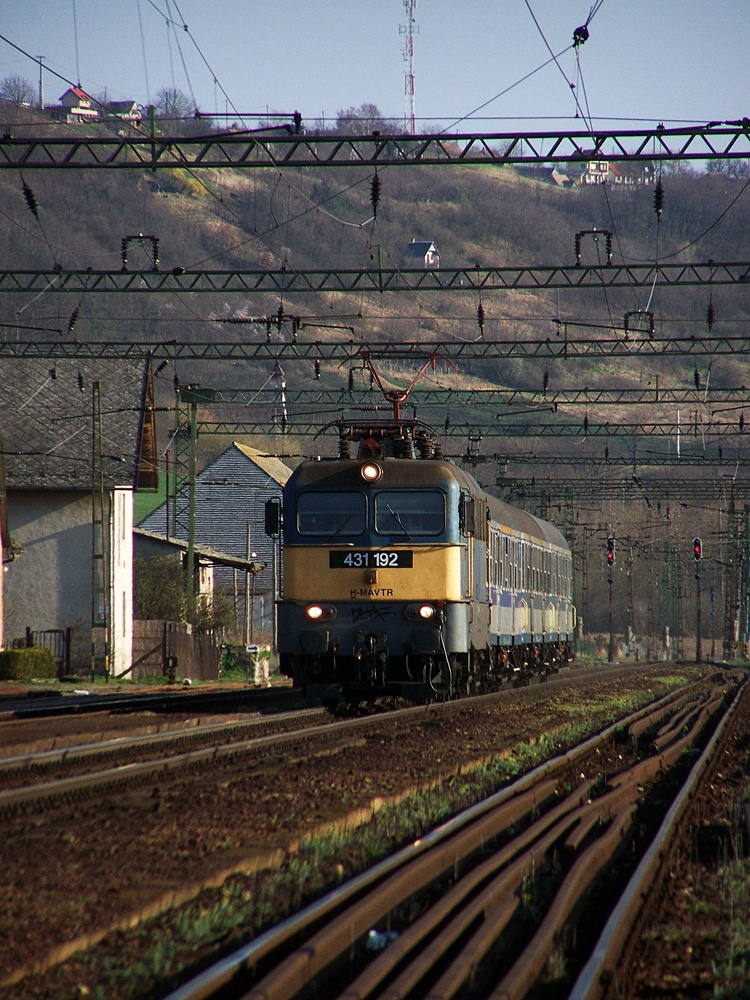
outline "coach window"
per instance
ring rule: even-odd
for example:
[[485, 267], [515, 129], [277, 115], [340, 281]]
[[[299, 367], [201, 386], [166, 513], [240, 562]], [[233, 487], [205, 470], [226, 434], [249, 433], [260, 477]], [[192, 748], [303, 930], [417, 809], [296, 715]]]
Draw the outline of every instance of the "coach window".
[[382, 491], [375, 496], [375, 527], [378, 534], [391, 535], [401, 535], [407, 538], [418, 536], [430, 536], [442, 534], [445, 527], [445, 501], [444, 494], [435, 490], [422, 490], [418, 491]]
[[365, 531], [367, 506], [364, 494], [353, 492], [321, 491], [310, 491], [299, 494], [297, 501], [297, 529], [301, 535], [326, 535], [331, 540], [336, 538], [361, 535]]

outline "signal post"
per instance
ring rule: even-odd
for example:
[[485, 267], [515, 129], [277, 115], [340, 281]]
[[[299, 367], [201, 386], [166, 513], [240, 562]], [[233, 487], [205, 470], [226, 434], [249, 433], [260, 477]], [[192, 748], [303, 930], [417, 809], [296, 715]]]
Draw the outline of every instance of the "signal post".
[[607, 548], [606, 556], [608, 571], [609, 620], [609, 649], [608, 656], [609, 662], [614, 662], [615, 658], [615, 645], [613, 629], [613, 568], [615, 560], [615, 538], [609, 535], [606, 542]]
[[700, 561], [702, 557], [702, 543], [699, 537], [693, 538], [693, 555], [695, 562], [696, 600], [696, 662], [702, 662], [701, 633], [701, 601], [700, 578]]

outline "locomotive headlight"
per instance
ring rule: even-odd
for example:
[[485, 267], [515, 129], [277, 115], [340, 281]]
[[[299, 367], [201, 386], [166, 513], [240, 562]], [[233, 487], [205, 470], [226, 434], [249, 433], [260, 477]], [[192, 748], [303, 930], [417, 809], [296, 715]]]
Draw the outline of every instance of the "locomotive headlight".
[[405, 609], [405, 617], [409, 620], [414, 622], [425, 621], [433, 621], [436, 617], [437, 611], [434, 605], [426, 604], [410, 604]]
[[366, 482], [373, 483], [377, 481], [381, 478], [383, 472], [382, 467], [375, 463], [367, 463], [360, 468], [361, 476]]
[[337, 614], [335, 606], [326, 604], [320, 605], [310, 605], [305, 610], [307, 617], [313, 621], [322, 621], [335, 619]]

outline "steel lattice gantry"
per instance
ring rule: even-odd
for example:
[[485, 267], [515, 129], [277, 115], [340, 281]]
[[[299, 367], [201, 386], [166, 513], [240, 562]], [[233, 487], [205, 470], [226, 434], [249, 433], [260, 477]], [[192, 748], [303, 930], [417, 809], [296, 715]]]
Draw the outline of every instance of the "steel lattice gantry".
[[496, 485], [502, 488], [506, 499], [521, 504], [533, 502], [547, 504], [592, 502], [600, 503], [612, 500], [642, 500], [649, 503], [668, 500], [685, 503], [703, 503], [707, 500], [725, 502], [731, 497], [737, 503], [750, 501], [750, 480], [718, 476], [695, 479], [668, 477], [644, 479], [640, 477], [614, 477], [610, 479], [534, 477], [530, 478], [498, 477]]
[[[588, 438], [662, 438], [673, 439], [681, 432], [686, 442], [718, 438], [750, 438], [750, 421], [746, 432], [734, 422], [708, 423], [694, 431], [693, 424], [680, 426], [671, 421], [648, 424], [599, 423], [590, 422], [585, 426], [581, 423], [509, 423], [460, 420], [448, 423], [440, 432], [446, 436], [464, 436], [474, 434], [484, 437], [537, 438], [559, 438], [563, 437]], [[268, 419], [198, 421], [198, 433], [224, 434], [228, 435], [293, 434], [316, 437], [321, 428], [321, 422], [331, 418], [330, 408], [311, 418], [309, 412], [302, 418], [295, 418], [294, 413], [289, 413], [284, 423], [269, 423]], [[391, 407], [378, 407], [367, 410], [376, 418], [373, 411], [392, 412]], [[367, 414], [357, 410], [357, 419], [367, 421]], [[350, 412], [343, 415], [341, 419], [354, 419]]]
[[[750, 387], [697, 389], [659, 385], [644, 389], [626, 388], [525, 389], [509, 388], [455, 389], [449, 386], [437, 388], [414, 387], [409, 396], [409, 405], [421, 408], [470, 405], [493, 406], [551, 407], [558, 405], [684, 405], [750, 404]], [[322, 386], [314, 388], [284, 387], [287, 404], [356, 407], [370, 407], [382, 404], [383, 398], [379, 390], [334, 389]], [[275, 390], [254, 387], [228, 389], [218, 388], [211, 390], [211, 404], [247, 404], [253, 402], [275, 403]]]
[[[155, 360], [228, 361], [258, 360], [275, 361], [303, 360], [325, 362], [356, 362], [365, 357], [390, 361], [423, 361], [432, 357], [455, 361], [472, 361], [535, 358], [566, 360], [578, 358], [637, 357], [644, 359], [670, 356], [702, 358], [750, 355], [750, 338], [743, 336], [713, 337], [602, 337], [598, 339], [570, 339], [564, 326], [560, 333], [541, 340], [513, 340], [483, 339], [470, 342], [458, 341], [395, 341], [366, 344], [360, 341], [232, 341], [120, 341], [34, 340], [8, 339], [0, 342], [0, 358], [93, 358], [126, 359], [151, 357]], [[6, 323], [12, 333], [16, 327]]]
[[304, 293], [362, 293], [452, 291], [474, 292], [657, 287], [661, 288], [710, 285], [738, 285], [750, 283], [750, 262], [721, 262], [701, 263], [577, 266], [485, 267], [390, 270], [185, 270], [179, 267], [169, 270], [74, 270], [32, 271], [0, 270], [0, 293], [38, 293], [48, 290], [78, 294], [115, 293], [143, 294], [164, 293], [258, 293], [281, 294]]
[[627, 162], [750, 158], [750, 120], [714, 122], [698, 127], [665, 128], [661, 126], [635, 130], [618, 130], [477, 133], [351, 136], [323, 134], [250, 135], [246, 133], [210, 134], [200, 137], [172, 137], [146, 134], [123, 136], [36, 138], [5, 136], [0, 140], [0, 169], [69, 169], [250, 168], [387, 166], [477, 164], [513, 165], [563, 163], [596, 159]]

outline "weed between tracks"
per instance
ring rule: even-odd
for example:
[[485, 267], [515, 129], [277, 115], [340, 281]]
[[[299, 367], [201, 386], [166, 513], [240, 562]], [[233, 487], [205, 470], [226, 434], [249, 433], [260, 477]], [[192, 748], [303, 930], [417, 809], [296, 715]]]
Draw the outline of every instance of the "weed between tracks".
[[84, 996], [94, 1000], [156, 1000], [185, 979], [358, 872], [365, 869], [527, 771], [686, 680], [683, 676], [650, 677], [650, 688], [611, 700], [591, 698], [582, 710], [580, 702], [569, 707], [570, 722], [528, 743], [518, 744], [502, 757], [379, 810], [369, 822], [351, 832], [332, 831], [305, 839], [294, 854], [290, 854], [279, 869], [230, 877], [219, 890], [206, 890], [190, 904], [142, 924], [132, 931], [112, 933], [98, 948], [73, 958], [41, 980], [31, 976], [14, 990], [12, 1000], [48, 1000]]

